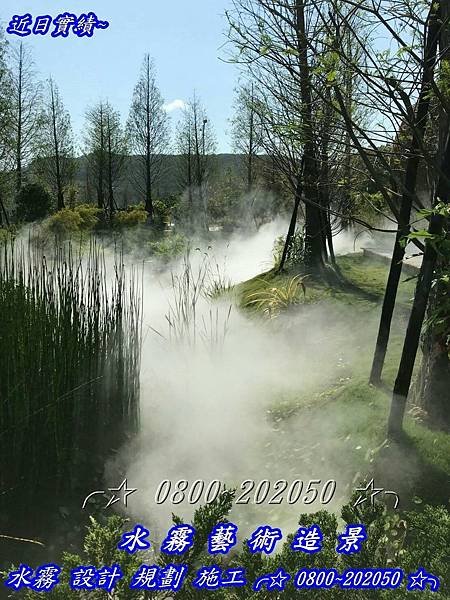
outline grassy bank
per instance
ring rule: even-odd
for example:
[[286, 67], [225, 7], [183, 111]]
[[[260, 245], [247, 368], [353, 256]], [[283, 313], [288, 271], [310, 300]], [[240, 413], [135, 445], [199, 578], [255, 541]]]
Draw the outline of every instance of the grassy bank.
[[[450, 435], [429, 429], [420, 410], [410, 404], [405, 423], [406, 438], [399, 444], [386, 443], [386, 428], [392, 385], [397, 371], [405, 328], [416, 281], [409, 276], [402, 277], [394, 316], [390, 343], [383, 375], [383, 387], [379, 389], [367, 384], [381, 304], [389, 268], [384, 262], [365, 257], [361, 254], [350, 254], [336, 259], [344, 281], [338, 286], [330, 286], [312, 277], [305, 278], [306, 293], [300, 287], [291, 303], [277, 314], [277, 322], [282, 325], [284, 316], [303, 314], [305, 320], [314, 317], [319, 306], [336, 321], [347, 317], [351, 326], [365, 330], [360, 347], [352, 355], [339, 377], [325, 372], [320, 381], [295, 393], [275, 397], [270, 412], [273, 420], [287, 430], [308, 423], [310, 427], [317, 427], [325, 413], [327, 421], [336, 423], [333, 442], [343, 471], [350, 479], [375, 476], [377, 485], [398, 491], [404, 506], [418, 505], [423, 501], [447, 504], [450, 493]], [[269, 272], [235, 287], [235, 295], [241, 309], [255, 318], [262, 318], [260, 310], [251, 300], [273, 288], [287, 288], [294, 273], [276, 274]], [[340, 329], [328, 326], [326, 342], [342, 348], [348, 342]], [[288, 445], [281, 451], [283, 460], [291, 460], [292, 449]], [[316, 453], [316, 459], [320, 461], [320, 447]]]

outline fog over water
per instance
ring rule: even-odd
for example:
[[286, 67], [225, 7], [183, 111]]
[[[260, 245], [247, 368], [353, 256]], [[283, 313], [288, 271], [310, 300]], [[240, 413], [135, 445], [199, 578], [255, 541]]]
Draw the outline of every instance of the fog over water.
[[[184, 337], [175, 335], [169, 321], [174, 321], [187, 266], [185, 258], [165, 268], [148, 262], [144, 270], [144, 336], [141, 379], [141, 431], [136, 442], [124, 449], [116, 461], [106, 469], [110, 478], [118, 463], [127, 472], [129, 486], [139, 489], [129, 500], [128, 511], [132, 519], [147, 523], [157, 535], [168, 530], [173, 512], [188, 521], [204, 498], [194, 506], [185, 501], [174, 505], [168, 500], [158, 506], [154, 496], [161, 481], [171, 480], [170, 499], [179, 480], [188, 481], [187, 494], [196, 480], [205, 480], [205, 491], [210, 481], [218, 480], [230, 487], [240, 487], [245, 480], [256, 481], [247, 504], [235, 505], [231, 516], [244, 532], [266, 522], [294, 531], [300, 514], [325, 508], [317, 501], [308, 507], [299, 503], [290, 506], [286, 499], [292, 483], [300, 478], [304, 483], [303, 496], [309, 480], [322, 480], [317, 486], [320, 493], [326, 480], [336, 480], [336, 491], [333, 501], [325, 507], [337, 510], [348, 498], [352, 481], [359, 474], [341, 458], [340, 445], [353, 441], [339, 439], [345, 416], [307, 409], [288, 419], [278, 419], [275, 407], [350, 376], [353, 362], [363, 353], [372, 351], [374, 330], [378, 315], [377, 310], [360, 318], [351, 306], [331, 304], [326, 301], [297, 307], [272, 322], [250, 318], [235, 307], [229, 294], [215, 300], [199, 294]], [[230, 241], [213, 243], [206, 248], [192, 248], [189, 259], [190, 285], [203, 273], [206, 288], [219, 271], [221, 280], [237, 284], [273, 267], [273, 246], [275, 238], [285, 233], [288, 224], [278, 221], [261, 228], [257, 233], [232, 237]], [[369, 236], [342, 234], [336, 238], [336, 253], [355, 252], [372, 241]], [[271, 482], [266, 501], [258, 505], [253, 502], [256, 485], [264, 478]], [[280, 479], [289, 483], [280, 504], [267, 503], [276, 491], [274, 485]], [[294, 498], [299, 484], [294, 484], [292, 492]]]

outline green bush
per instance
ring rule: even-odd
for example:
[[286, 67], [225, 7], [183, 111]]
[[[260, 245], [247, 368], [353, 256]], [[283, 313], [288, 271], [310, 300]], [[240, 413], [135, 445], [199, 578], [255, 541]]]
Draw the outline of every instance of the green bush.
[[99, 221], [99, 216], [101, 210], [91, 205], [84, 204], [69, 208], [65, 208], [58, 211], [49, 218], [46, 223], [47, 229], [56, 235], [61, 236], [69, 235], [77, 232], [90, 231], [96, 226]]
[[[298, 230], [294, 235], [289, 251], [286, 258], [285, 267], [297, 266], [303, 263], [305, 250], [304, 249], [304, 233], [302, 230]], [[281, 261], [284, 249], [286, 238], [286, 236], [280, 236], [275, 241], [273, 251], [274, 263], [275, 267], [278, 267]]]
[[40, 185], [36, 183], [24, 185], [16, 196], [16, 216], [19, 221], [30, 222], [45, 218], [50, 212], [52, 205], [51, 195]]
[[3, 243], [9, 242], [15, 239], [17, 231], [16, 231], [15, 227], [11, 226], [9, 227], [0, 227], [0, 245], [5, 244]]
[[168, 262], [172, 259], [181, 256], [186, 250], [188, 243], [187, 238], [180, 234], [172, 233], [156, 241], [150, 242], [149, 245], [150, 252], [156, 257]]
[[113, 220], [113, 225], [118, 228], [130, 228], [139, 226], [145, 224], [147, 220], [148, 215], [143, 205], [134, 205], [124, 210], [117, 211], [114, 215]]
[[174, 221], [178, 214], [180, 202], [179, 196], [170, 196], [165, 198], [156, 200], [153, 202], [154, 216], [154, 223], [158, 228], [163, 229], [170, 225]]

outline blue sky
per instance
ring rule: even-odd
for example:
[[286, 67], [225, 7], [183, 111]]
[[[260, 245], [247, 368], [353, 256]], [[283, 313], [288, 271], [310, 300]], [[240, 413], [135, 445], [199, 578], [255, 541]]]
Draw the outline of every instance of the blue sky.
[[[71, 114], [73, 127], [79, 137], [82, 130], [86, 107], [101, 99], [108, 99], [126, 118], [134, 85], [137, 79], [144, 54], [148, 51], [155, 60], [158, 84], [165, 101], [187, 100], [195, 90], [203, 102], [216, 131], [219, 152], [230, 152], [230, 139], [226, 132], [229, 128], [228, 120], [232, 114], [233, 91], [239, 74], [236, 66], [222, 62], [226, 52], [223, 48], [227, 26], [224, 12], [230, 5], [230, 0], [69, 0], [1, 0], [0, 17], [4, 28], [14, 14], [51, 15], [55, 17], [60, 13], [68, 11], [77, 14], [93, 12], [101, 19], [109, 21], [110, 25], [107, 30], [97, 30], [92, 38], [81, 38], [71, 35], [66, 39], [30, 35], [23, 39], [31, 46], [40, 77], [45, 78], [51, 74], [59, 86], [65, 103]], [[173, 110], [171, 114], [173, 127], [181, 111]], [[18, 36], [8, 35], [9, 40], [18, 40]]]

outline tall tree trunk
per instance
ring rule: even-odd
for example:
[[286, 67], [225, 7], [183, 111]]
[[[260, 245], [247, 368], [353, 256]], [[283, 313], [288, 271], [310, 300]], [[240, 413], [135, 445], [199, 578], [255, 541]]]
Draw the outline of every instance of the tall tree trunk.
[[370, 382], [375, 385], [380, 383], [383, 368], [389, 339], [392, 320], [405, 251], [402, 241], [410, 232], [410, 221], [413, 202], [415, 194], [420, 155], [420, 146], [423, 139], [429, 112], [431, 84], [433, 77], [436, 60], [439, 28], [439, 4], [432, 3], [427, 22], [426, 39], [421, 87], [415, 117], [412, 128], [412, 136], [405, 168], [404, 189], [402, 196], [394, 248], [383, 303], [377, 339], [370, 376]]
[[321, 205], [323, 206], [322, 217], [323, 227], [325, 231], [324, 242], [326, 245], [324, 251], [324, 256], [329, 255], [331, 263], [334, 267], [336, 263], [333, 243], [333, 239], [331, 223], [330, 206], [329, 150], [330, 136], [330, 129], [332, 122], [332, 106], [329, 88], [328, 90], [321, 138], [321, 157], [320, 180], [320, 193]]
[[5, 224], [8, 228], [9, 226], [9, 221], [8, 217], [3, 201], [2, 195], [2, 191], [0, 188], [0, 227], [1, 227]]
[[300, 172], [297, 178], [297, 183], [294, 201], [294, 206], [285, 242], [281, 259], [276, 272], [281, 272], [284, 268], [290, 252], [292, 248], [292, 245], [296, 229], [299, 207], [301, 201], [303, 189], [303, 177], [304, 159], [303, 157]]
[[[442, 315], [447, 326], [444, 330], [430, 319], [443, 305], [448, 306], [450, 291], [450, 285], [444, 280], [439, 280], [432, 288], [427, 312], [429, 325], [423, 337], [424, 339], [422, 347], [423, 353], [418, 401], [427, 414], [432, 424], [437, 427], [449, 431], [450, 429], [450, 335], [448, 326], [450, 315]], [[437, 271], [442, 275], [450, 272], [450, 260], [446, 258], [441, 260]]]
[[[425, 250], [416, 288], [415, 295], [404, 342], [400, 364], [394, 387], [388, 426], [388, 434], [391, 438], [401, 435], [403, 419], [415, 361], [419, 344], [421, 332], [437, 262], [437, 253], [434, 245], [426, 238]], [[450, 137], [447, 133], [447, 139], [445, 151], [441, 166], [441, 174], [434, 194], [433, 207], [440, 201], [450, 202], [450, 188], [446, 175], [450, 170]], [[444, 224], [444, 217], [438, 214], [433, 214], [430, 218], [428, 231], [433, 237], [441, 234]]]
[[152, 196], [151, 173], [151, 163], [150, 165], [151, 160], [149, 154], [147, 154], [146, 161], [146, 186], [145, 205], [145, 209], [148, 214], [148, 220], [151, 224], [153, 220], [153, 200]]
[[106, 211], [104, 193], [104, 166], [105, 148], [104, 131], [103, 110], [103, 106], [100, 109], [100, 158], [98, 168], [97, 196], [97, 204], [99, 208]]
[[[450, 318], [450, 310], [442, 307], [448, 307], [450, 295], [450, 283], [443, 277], [450, 272], [450, 258], [447, 254], [439, 258], [437, 271], [438, 275], [436, 284], [432, 287], [427, 312], [427, 320], [429, 324], [423, 336], [422, 351], [422, 363], [418, 401], [427, 413], [430, 420], [437, 427], [450, 430], [450, 332], [449, 328]], [[447, 25], [441, 29], [439, 45], [441, 60], [441, 69], [447, 71], [450, 64], [450, 29]], [[442, 159], [445, 149], [446, 138], [449, 134], [450, 126], [449, 116], [444, 107], [440, 105], [439, 118], [439, 155]], [[441, 1], [441, 21], [448, 24], [450, 13], [449, 0]], [[437, 313], [444, 322], [444, 325], [435, 319]], [[446, 230], [449, 231], [447, 222]]]
[[330, 262], [333, 267], [336, 267], [336, 261], [334, 249], [333, 236], [331, 224], [331, 216], [328, 210], [327, 212], [326, 221], [326, 235], [327, 239], [328, 251]]
[[194, 211], [193, 202], [193, 192], [192, 187], [193, 183], [192, 174], [192, 147], [191, 128], [191, 124], [189, 121], [188, 144], [187, 162], [188, 178], [188, 192], [189, 214], [189, 224], [191, 232], [193, 228], [193, 209]]
[[305, 212], [305, 262], [308, 267], [315, 269], [323, 267], [324, 263], [324, 241], [326, 232], [322, 225], [321, 211], [318, 190], [318, 164], [315, 145], [313, 137], [314, 133], [312, 110], [312, 101], [310, 71], [308, 60], [304, 4], [304, 0], [296, 0], [295, 5], [297, 40], [300, 80], [302, 127], [304, 150], [304, 178]]
[[108, 194], [109, 214], [109, 218], [112, 219], [114, 214], [114, 202], [113, 179], [112, 155], [111, 138], [111, 133], [109, 119], [108, 117]]
[[[345, 200], [344, 212], [345, 216], [341, 221], [342, 228], [346, 230], [350, 227], [351, 221], [348, 217], [350, 217], [352, 212], [352, 172], [351, 163], [352, 153], [350, 133], [346, 127], [344, 134], [344, 153], [343, 176], [343, 189]], [[350, 119], [353, 120], [353, 108], [354, 90], [353, 75], [350, 69], [345, 69], [343, 77], [344, 79], [344, 98], [346, 109]], [[353, 49], [354, 47], [352, 35], [350, 28], [348, 26], [345, 33], [345, 49], [346, 55], [353, 59]]]

